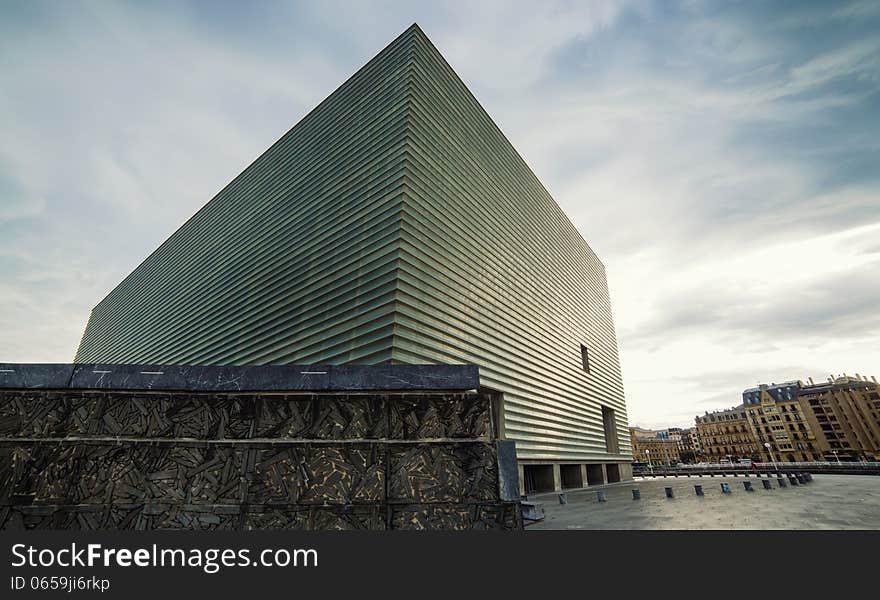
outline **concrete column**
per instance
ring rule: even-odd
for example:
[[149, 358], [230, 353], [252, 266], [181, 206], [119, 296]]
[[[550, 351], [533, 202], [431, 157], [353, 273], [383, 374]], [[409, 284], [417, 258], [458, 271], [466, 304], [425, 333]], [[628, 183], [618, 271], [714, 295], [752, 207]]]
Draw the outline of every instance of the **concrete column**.
[[560, 466], [557, 462], [552, 465], [553, 475], [553, 479], [554, 491], [561, 491], [562, 489]]
[[518, 466], [519, 481], [520, 495], [525, 495], [525, 490], [524, 483], [525, 485], [524, 470], [523, 463], [519, 463]]
[[603, 482], [607, 484], [608, 482], [608, 476], [607, 471], [606, 464], [602, 463], [601, 465]]
[[587, 486], [588, 488], [587, 468], [587, 464], [582, 464], [580, 465], [581, 473], [582, 487], [586, 488]]

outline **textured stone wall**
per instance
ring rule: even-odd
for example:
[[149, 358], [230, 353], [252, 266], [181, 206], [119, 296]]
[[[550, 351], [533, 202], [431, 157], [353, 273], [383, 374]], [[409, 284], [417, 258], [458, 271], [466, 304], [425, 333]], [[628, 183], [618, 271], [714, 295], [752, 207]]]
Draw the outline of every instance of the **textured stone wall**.
[[499, 494], [499, 450], [493, 435], [491, 397], [479, 393], [313, 394], [214, 393], [52, 390], [0, 390], [0, 527], [8, 529], [335, 529], [520, 529], [519, 505]]

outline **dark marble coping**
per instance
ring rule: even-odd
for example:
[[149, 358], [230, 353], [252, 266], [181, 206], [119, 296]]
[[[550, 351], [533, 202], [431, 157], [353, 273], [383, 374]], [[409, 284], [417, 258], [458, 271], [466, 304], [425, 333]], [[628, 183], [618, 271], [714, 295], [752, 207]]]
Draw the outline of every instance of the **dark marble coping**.
[[437, 438], [415, 439], [381, 438], [331, 439], [321, 438], [287, 438], [283, 439], [263, 438], [239, 438], [202, 440], [193, 438], [168, 438], [116, 437], [104, 436], [98, 437], [78, 436], [37, 438], [33, 437], [0, 437], [0, 448], [46, 446], [56, 447], [65, 446], [113, 446], [209, 448], [213, 447], [259, 449], [277, 449], [326, 446], [335, 447], [355, 447], [446, 446], [485, 445], [493, 441], [488, 436], [467, 438]]
[[126, 364], [26, 364], [0, 363], [0, 389], [95, 389], [118, 390], [224, 392], [310, 391], [391, 391], [408, 390], [431, 391], [464, 391], [477, 389], [480, 385], [477, 365], [307, 365], [239, 366], [142, 365]]

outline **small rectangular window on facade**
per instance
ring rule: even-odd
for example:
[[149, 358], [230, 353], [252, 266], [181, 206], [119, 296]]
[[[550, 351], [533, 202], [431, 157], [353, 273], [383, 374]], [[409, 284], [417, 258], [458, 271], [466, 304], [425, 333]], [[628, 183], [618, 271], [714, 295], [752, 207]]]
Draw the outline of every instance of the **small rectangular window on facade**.
[[603, 406], [602, 409], [602, 413], [606, 451], [612, 454], [616, 454], [619, 452], [618, 447], [617, 428], [616, 423], [615, 412], [613, 409]]
[[581, 351], [582, 363], [583, 370], [589, 374], [590, 370], [589, 355], [587, 347], [581, 343], [580, 347]]

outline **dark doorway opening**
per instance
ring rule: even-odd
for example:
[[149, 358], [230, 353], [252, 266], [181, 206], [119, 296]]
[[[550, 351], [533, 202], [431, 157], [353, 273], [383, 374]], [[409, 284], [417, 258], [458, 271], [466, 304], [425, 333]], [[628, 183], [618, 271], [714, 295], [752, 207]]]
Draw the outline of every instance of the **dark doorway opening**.
[[579, 488], [584, 487], [584, 483], [582, 477], [581, 465], [560, 465], [561, 484], [564, 489]]
[[618, 464], [606, 464], [606, 470], [608, 479], [608, 483], [614, 483], [620, 481], [620, 472]]
[[552, 465], [524, 465], [523, 470], [524, 486], [526, 494], [554, 491], [555, 488], [553, 478], [553, 469]]
[[587, 481], [589, 486], [600, 485], [604, 485], [605, 483], [604, 476], [601, 464], [589, 464], [586, 466], [587, 470]]
[[611, 454], [617, 454], [619, 450], [618, 443], [616, 418], [615, 411], [608, 407], [602, 406], [602, 414], [606, 451]]

